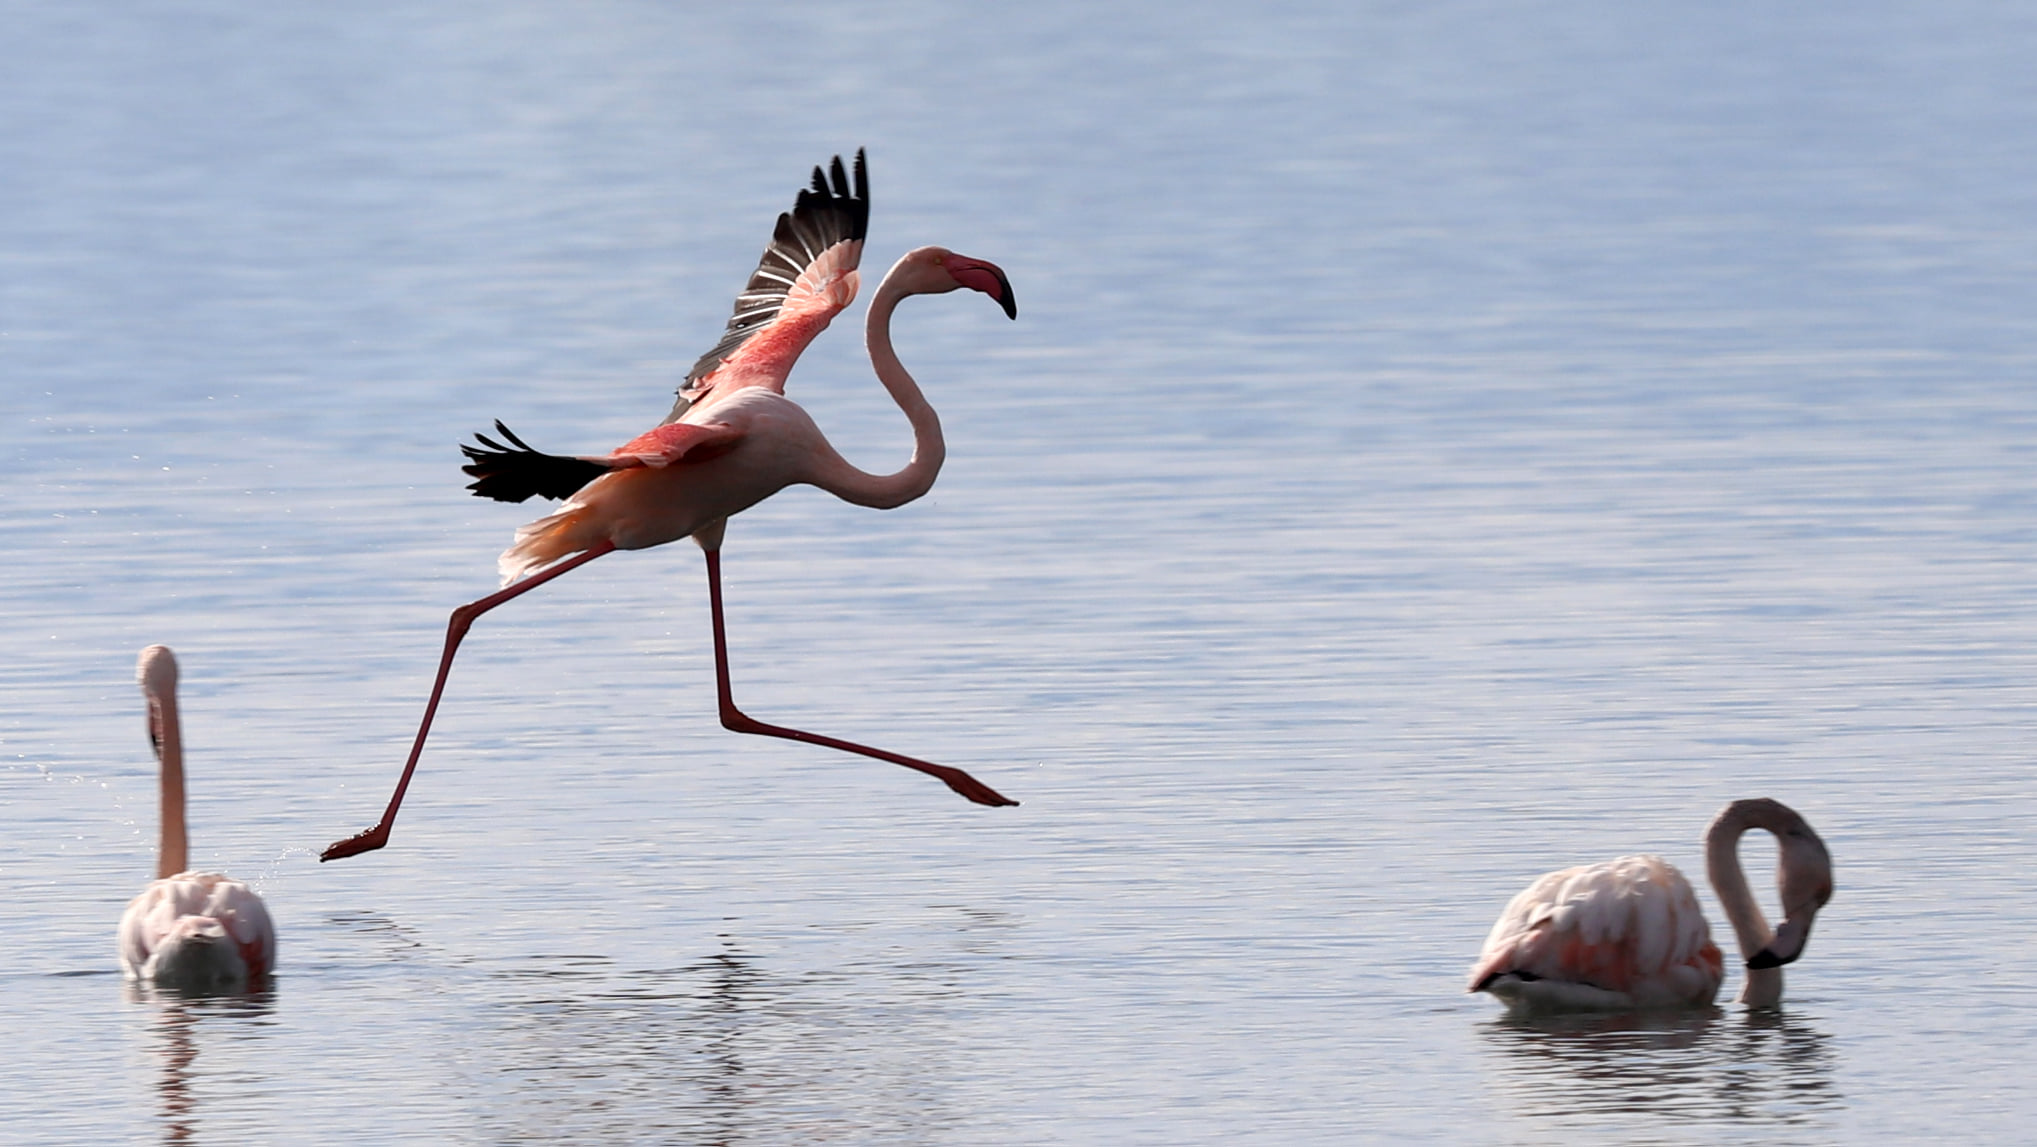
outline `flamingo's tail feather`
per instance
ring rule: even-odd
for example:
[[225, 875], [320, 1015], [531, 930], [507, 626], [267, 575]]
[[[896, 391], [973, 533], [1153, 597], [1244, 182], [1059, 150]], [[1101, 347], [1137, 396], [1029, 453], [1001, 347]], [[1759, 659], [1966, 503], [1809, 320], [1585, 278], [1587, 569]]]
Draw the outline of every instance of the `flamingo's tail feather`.
[[588, 549], [599, 539], [590, 527], [588, 509], [584, 503], [570, 500], [561, 510], [517, 528], [512, 546], [498, 557], [498, 569], [502, 585], [506, 586], [568, 555]]

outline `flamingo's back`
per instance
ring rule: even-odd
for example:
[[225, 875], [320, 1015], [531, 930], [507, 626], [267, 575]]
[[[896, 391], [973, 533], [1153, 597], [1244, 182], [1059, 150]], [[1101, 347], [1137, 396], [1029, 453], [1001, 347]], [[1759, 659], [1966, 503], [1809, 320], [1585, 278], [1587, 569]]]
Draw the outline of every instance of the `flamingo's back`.
[[1723, 964], [1688, 880], [1672, 865], [1656, 856], [1640, 855], [1548, 873], [1512, 899], [1493, 928], [1469, 980], [1470, 991], [1489, 991], [1517, 1007], [1616, 1008], [1709, 1004], [1723, 978]]
[[160, 985], [199, 990], [235, 987], [262, 979], [275, 967], [276, 933], [261, 898], [245, 884], [216, 873], [187, 872], [153, 882], [128, 905], [119, 928], [121, 965], [127, 977], [151, 980]]

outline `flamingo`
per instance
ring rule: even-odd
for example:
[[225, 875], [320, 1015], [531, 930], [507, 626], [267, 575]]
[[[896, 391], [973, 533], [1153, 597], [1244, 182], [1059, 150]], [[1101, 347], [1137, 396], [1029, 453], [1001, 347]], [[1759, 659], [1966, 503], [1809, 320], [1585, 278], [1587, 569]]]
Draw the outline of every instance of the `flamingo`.
[[136, 674], [147, 701], [150, 739], [160, 762], [160, 837], [157, 878], [129, 903], [119, 926], [119, 948], [124, 975], [177, 989], [202, 991], [241, 988], [266, 978], [276, 965], [276, 934], [263, 901], [249, 886], [220, 874], [188, 871], [181, 727], [176, 700], [177, 664], [170, 648], [153, 644], [140, 653]]
[[[1709, 1006], [1723, 981], [1723, 962], [1688, 881], [1674, 866], [1654, 855], [1639, 855], [1547, 873], [1511, 900], [1492, 930], [1471, 973], [1468, 991], [1487, 991], [1520, 1010], [1612, 1010]], [[1714, 819], [1705, 836], [1707, 874], [1731, 924], [1748, 971], [1739, 1002], [1757, 1009], [1777, 1006], [1784, 986], [1781, 968], [1801, 956], [1817, 912], [1833, 891], [1831, 858], [1823, 842], [1799, 813], [1771, 799], [1743, 799], [1728, 804]], [[1771, 931], [1747, 883], [1736, 852], [1742, 834], [1757, 827], [1773, 833], [1779, 841], [1778, 882], [1785, 919]]]
[[969, 800], [992, 807], [1017, 804], [962, 770], [859, 744], [755, 720], [738, 710], [733, 699], [722, 603], [720, 550], [728, 518], [789, 485], [810, 484], [857, 505], [886, 509], [912, 502], [931, 488], [946, 455], [938, 417], [893, 350], [889, 327], [893, 310], [907, 296], [969, 288], [988, 294], [1014, 320], [1017, 309], [1007, 275], [994, 264], [930, 245], [906, 253], [882, 280], [869, 307], [865, 335], [876, 375], [906, 416], [914, 435], [914, 453], [905, 468], [886, 476], [857, 470], [834, 449], [807, 413], [784, 395], [784, 383], [799, 354], [856, 296], [869, 207], [867, 166], [859, 149], [852, 185], [839, 155], [826, 175], [819, 166], [791, 212], [783, 214], [718, 343], [695, 363], [664, 422], [604, 456], [564, 456], [539, 453], [497, 421], [502, 442], [477, 433], [478, 445], [463, 446], [475, 496], [520, 503], [533, 495], [565, 500], [560, 510], [521, 527], [497, 564], [503, 589], [453, 610], [438, 674], [408, 761], [384, 814], [374, 827], [325, 849], [323, 861], [383, 848], [422, 751], [457, 648], [474, 621], [487, 611], [614, 550], [637, 550], [691, 537], [705, 553], [721, 724], [732, 731], [791, 739], [888, 761], [932, 775]]

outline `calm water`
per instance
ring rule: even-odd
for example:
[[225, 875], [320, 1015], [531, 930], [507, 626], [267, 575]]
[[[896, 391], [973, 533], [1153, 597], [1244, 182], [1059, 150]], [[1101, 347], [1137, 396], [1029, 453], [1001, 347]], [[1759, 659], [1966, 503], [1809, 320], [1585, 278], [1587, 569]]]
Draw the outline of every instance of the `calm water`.
[[[0, 50], [0, 508], [9, 560], [0, 588], [0, 864], [17, 900], [1, 982], [0, 1141], [31, 1143], [1344, 1143], [1399, 1134], [1427, 1142], [1847, 1143], [2027, 1134], [2037, 822], [2030, 755], [2037, 672], [2037, 288], [2037, 25], [1998, 6], [1379, 5], [1361, 14], [1325, 7], [1027, 6], [1024, 16], [909, 4], [823, 15], [492, 3], [433, 7], [9, 5]], [[316, 849], [373, 822], [402, 763], [450, 607], [492, 588], [494, 555], [531, 511], [467, 497], [453, 444], [498, 417], [550, 450], [606, 450], [660, 417], [809, 164], [866, 144], [874, 173], [873, 265], [931, 241], [1002, 262], [1022, 304], [1017, 324], [974, 295], [909, 304], [897, 338], [947, 424], [951, 462], [930, 498], [889, 514], [792, 491], [737, 521], [726, 551], [739, 694], [753, 713], [967, 767], [1025, 804], [981, 810], [903, 769], [717, 729], [701, 562], [690, 545], [605, 559], [487, 618], [471, 639], [391, 849], [321, 867]], [[1708, 815], [1748, 794], [1791, 802], [1831, 843], [1840, 882], [1781, 1012], [1516, 1026], [1460, 980], [1503, 901], [1541, 870], [1648, 848], [1693, 868]], [[116, 974], [113, 922], [153, 867], [153, 777], [131, 665], [150, 641], [182, 656], [196, 860], [257, 883], [282, 928], [282, 974], [263, 998], [191, 1002], [137, 995]], [[857, 461], [889, 470], [910, 442], [845, 322], [810, 351], [792, 388]]]

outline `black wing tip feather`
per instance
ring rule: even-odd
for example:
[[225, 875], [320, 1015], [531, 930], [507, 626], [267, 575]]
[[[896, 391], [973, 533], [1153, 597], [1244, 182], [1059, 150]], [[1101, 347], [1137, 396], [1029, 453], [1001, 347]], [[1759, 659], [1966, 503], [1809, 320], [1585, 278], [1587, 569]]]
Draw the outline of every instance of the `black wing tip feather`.
[[[846, 237], [854, 241], [867, 239], [869, 212], [869, 196], [866, 158], [864, 149], [858, 148], [854, 163], [854, 181], [852, 186], [840, 155], [833, 157], [831, 164], [832, 204], [846, 208], [850, 218], [850, 234]], [[816, 168], [817, 180], [820, 171]]]
[[840, 156], [834, 156], [827, 168], [815, 165], [810, 186], [797, 194], [793, 210], [780, 215], [773, 242], [798, 242], [797, 228], [803, 226], [826, 246], [844, 240], [860, 241], [867, 238], [869, 214], [868, 176], [864, 151], [859, 148], [855, 162], [855, 177], [853, 186]]
[[864, 149], [859, 148], [854, 163], [854, 179], [853, 186], [841, 155], [834, 156], [825, 171], [821, 165], [814, 166], [811, 188], [798, 193], [793, 211], [780, 218], [804, 222], [825, 212], [839, 212], [847, 225], [844, 239], [861, 240], [867, 238], [869, 211], [867, 164]]
[[494, 428], [511, 445], [505, 445], [479, 432], [474, 435], [480, 445], [461, 444], [460, 450], [470, 461], [461, 471], [477, 479], [467, 487], [475, 496], [520, 504], [534, 495], [555, 500], [569, 497], [595, 478], [609, 471], [606, 467], [578, 458], [542, 454], [527, 445], [498, 419]]

